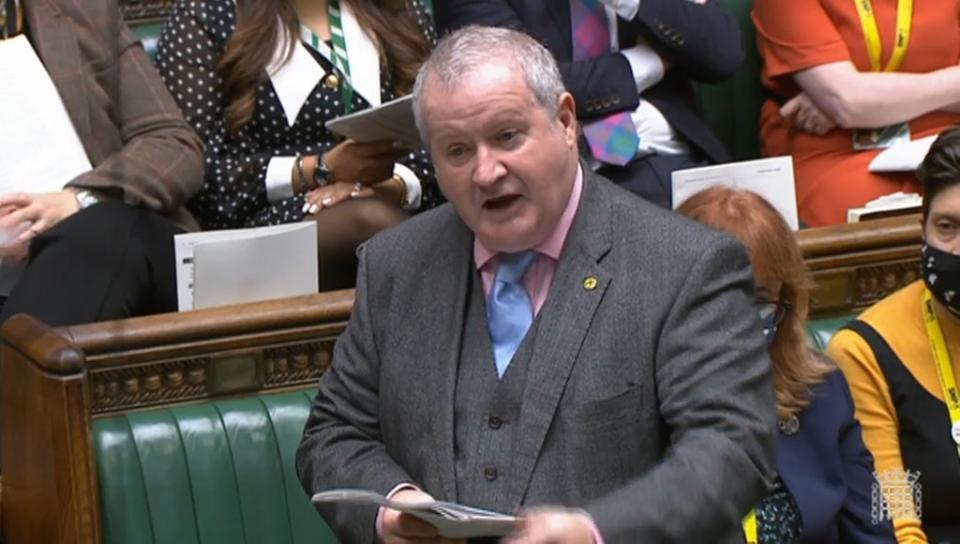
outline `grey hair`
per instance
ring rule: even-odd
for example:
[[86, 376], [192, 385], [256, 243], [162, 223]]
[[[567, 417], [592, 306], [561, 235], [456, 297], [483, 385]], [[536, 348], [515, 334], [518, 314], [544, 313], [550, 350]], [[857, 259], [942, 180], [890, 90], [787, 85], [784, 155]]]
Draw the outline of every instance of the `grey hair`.
[[413, 89], [413, 107], [416, 125], [422, 140], [426, 143], [427, 137], [423, 114], [424, 89], [428, 78], [448, 89], [452, 89], [462, 78], [486, 65], [512, 63], [519, 68], [537, 103], [546, 110], [551, 118], [556, 118], [559, 97], [565, 90], [556, 61], [548, 50], [528, 35], [511, 29], [470, 25], [460, 29], [443, 38], [419, 71]]

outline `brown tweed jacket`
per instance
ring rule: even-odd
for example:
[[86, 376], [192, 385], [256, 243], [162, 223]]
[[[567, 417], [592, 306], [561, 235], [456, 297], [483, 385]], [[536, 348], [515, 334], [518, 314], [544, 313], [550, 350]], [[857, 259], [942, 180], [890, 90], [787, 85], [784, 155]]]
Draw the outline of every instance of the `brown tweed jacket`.
[[201, 186], [203, 181], [202, 143], [183, 119], [178, 108], [140, 45], [122, 19], [116, 0], [23, 0], [28, 36], [62, 98], [64, 105], [94, 168], [67, 184], [102, 192], [131, 204], [157, 210], [185, 227], [195, 227], [195, 222], [182, 206]]

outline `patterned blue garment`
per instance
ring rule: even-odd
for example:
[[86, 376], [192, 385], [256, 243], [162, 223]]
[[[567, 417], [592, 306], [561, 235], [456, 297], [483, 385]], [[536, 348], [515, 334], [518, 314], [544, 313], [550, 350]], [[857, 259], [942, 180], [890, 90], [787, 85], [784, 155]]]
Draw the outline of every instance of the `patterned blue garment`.
[[784, 484], [782, 480], [778, 477], [775, 483], [775, 488], [766, 496], [762, 499], [757, 508], [757, 518], [758, 536], [760, 544], [794, 544], [799, 542], [802, 524], [801, 515], [799, 508], [794, 498]]

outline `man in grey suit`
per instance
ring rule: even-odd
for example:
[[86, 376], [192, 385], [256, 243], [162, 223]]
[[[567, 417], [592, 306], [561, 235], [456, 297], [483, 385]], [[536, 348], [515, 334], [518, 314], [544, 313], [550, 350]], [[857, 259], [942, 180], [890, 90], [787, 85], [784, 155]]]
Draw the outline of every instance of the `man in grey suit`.
[[[369, 241], [361, 251], [356, 300], [349, 325], [337, 343], [332, 366], [323, 376], [297, 457], [298, 474], [308, 493], [344, 487], [369, 489], [402, 500], [448, 500], [504, 512], [522, 511], [522, 523], [506, 541], [529, 543], [743, 542], [739, 519], [756, 504], [772, 481], [776, 416], [765, 348], [752, 299], [752, 276], [745, 250], [731, 239], [651, 205], [592, 173], [578, 162], [575, 106], [548, 51], [528, 37], [512, 30], [470, 27], [447, 36], [422, 69], [413, 93], [419, 128], [431, 151], [442, 190], [451, 203], [411, 219]], [[320, 510], [344, 543], [444, 542], [430, 527], [393, 510], [341, 505]]]

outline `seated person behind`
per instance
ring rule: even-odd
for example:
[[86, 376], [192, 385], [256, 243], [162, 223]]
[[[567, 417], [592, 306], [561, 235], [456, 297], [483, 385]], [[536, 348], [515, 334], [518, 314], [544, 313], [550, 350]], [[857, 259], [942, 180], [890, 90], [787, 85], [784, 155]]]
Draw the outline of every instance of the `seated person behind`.
[[775, 489], [756, 506], [757, 533], [752, 540], [768, 544], [811, 543], [894, 543], [893, 529], [889, 522], [873, 522], [871, 514], [871, 494], [873, 481], [873, 458], [863, 444], [861, 427], [854, 417], [854, 407], [846, 380], [833, 363], [810, 349], [806, 331], [810, 294], [813, 285], [793, 233], [783, 218], [766, 200], [753, 192], [717, 186], [693, 195], [678, 208], [679, 213], [733, 235], [747, 247], [754, 270], [758, 310], [770, 352], [779, 423], [777, 467], [780, 476]]
[[580, 150], [591, 159], [594, 170], [649, 201], [668, 209], [672, 207], [671, 171], [730, 160], [728, 152], [696, 112], [690, 80], [713, 82], [731, 77], [744, 56], [738, 23], [721, 1], [631, 0], [445, 0], [435, 3], [439, 28], [447, 31], [471, 24], [507, 27], [527, 32], [549, 49], [557, 59], [566, 88], [574, 95], [586, 145]]
[[[946, 395], [942, 380], [955, 383], [960, 370], [960, 297], [955, 296], [960, 289], [960, 165], [960, 126], [939, 135], [917, 173], [923, 192], [923, 221], [922, 278], [880, 301], [835, 335], [828, 347], [828, 354], [838, 362], [849, 381], [856, 406], [856, 414], [864, 428], [864, 440], [874, 456], [900, 543], [960, 543], [960, 409], [960, 403], [945, 404], [944, 399], [957, 394]], [[930, 344], [943, 335], [943, 348], [934, 350]], [[922, 504], [913, 505], [913, 497], [922, 498]]]
[[[575, 105], [548, 50], [525, 34], [507, 29], [471, 26], [447, 35], [421, 70], [414, 92], [418, 129], [429, 145], [442, 189], [451, 202], [373, 238], [362, 248], [355, 307], [316, 395], [296, 460], [299, 478], [309, 494], [338, 487], [362, 488], [410, 501], [435, 497], [507, 513], [531, 507], [514, 536], [522, 542], [593, 543], [598, 535], [608, 544], [647, 542], [742, 543], [739, 520], [772, 483], [775, 412], [768, 357], [753, 306], [749, 261], [744, 248], [727, 237], [650, 204], [589, 171], [578, 160]], [[436, 533], [394, 510], [377, 509], [334, 504], [321, 511], [343, 542], [372, 543], [378, 532], [385, 542], [437, 542]]]
[[[140, 45], [124, 23], [115, 0], [23, 0], [18, 3], [8, 2], [5, 35], [10, 38], [23, 31], [47, 71], [93, 169], [68, 181], [63, 191], [0, 195], [0, 231], [10, 236], [0, 250], [3, 265], [0, 269], [0, 298], [10, 293], [0, 316], [0, 324], [15, 313], [28, 313], [51, 325], [61, 326], [177, 309], [172, 235], [195, 223], [181, 206], [202, 185], [202, 150], [200, 141], [186, 123]], [[30, 156], [27, 161], [57, 160], [57, 149], [48, 149], [46, 157]], [[9, 156], [0, 161], [9, 165], [24, 157]], [[6, 104], [15, 116], [17, 104]]]
[[[912, 172], [870, 173], [867, 166], [883, 147], [904, 139], [915, 139], [935, 134], [960, 121], [960, 10], [960, 0], [940, 0], [915, 4], [906, 0], [823, 0], [819, 2], [756, 0], [753, 12], [760, 53], [764, 61], [763, 82], [771, 96], [763, 105], [760, 127], [764, 155], [793, 155], [799, 217], [809, 227], [845, 223], [847, 209], [860, 207], [877, 197], [899, 191], [918, 192], [918, 183]], [[868, 13], [857, 8], [872, 5]], [[906, 8], [904, 19], [897, 15]]]
[[206, 170], [204, 187], [189, 206], [205, 229], [234, 228], [293, 222], [308, 219], [317, 221], [321, 289], [351, 286], [355, 274], [355, 247], [376, 232], [403, 220], [407, 210], [428, 209], [442, 200], [425, 150], [402, 151], [389, 142], [361, 143], [342, 141], [324, 127], [327, 120], [385, 102], [409, 91], [421, 62], [428, 56], [431, 46], [429, 22], [420, 0], [363, 1], [339, 0], [178, 0], [158, 44], [157, 67], [189, 122], [196, 130], [206, 145]]

